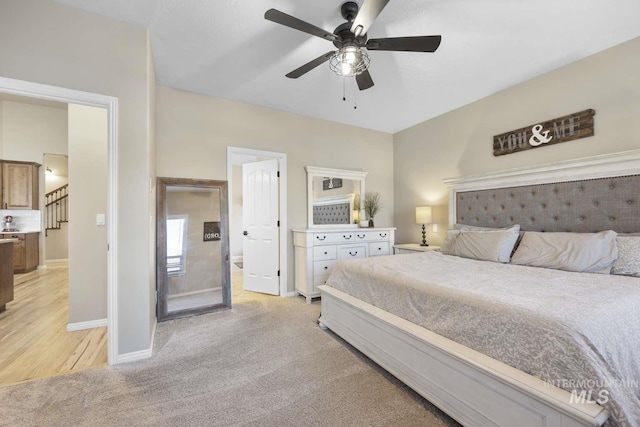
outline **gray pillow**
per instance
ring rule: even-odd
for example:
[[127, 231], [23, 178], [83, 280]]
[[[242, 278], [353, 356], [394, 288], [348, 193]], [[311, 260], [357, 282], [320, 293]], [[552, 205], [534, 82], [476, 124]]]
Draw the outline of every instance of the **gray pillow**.
[[635, 276], [640, 278], [640, 235], [617, 235], [616, 240], [618, 251], [618, 256], [611, 269], [611, 274]]
[[525, 265], [578, 272], [609, 273], [614, 262], [618, 255], [615, 232], [609, 230], [597, 233], [531, 232], [526, 232], [511, 260], [513, 264]]
[[505, 229], [494, 229], [472, 230], [463, 229], [450, 231], [454, 232], [458, 231], [457, 235], [450, 245], [448, 252], [452, 255], [473, 259], [506, 263], [509, 262], [511, 253], [516, 242], [519, 236], [519, 224]]

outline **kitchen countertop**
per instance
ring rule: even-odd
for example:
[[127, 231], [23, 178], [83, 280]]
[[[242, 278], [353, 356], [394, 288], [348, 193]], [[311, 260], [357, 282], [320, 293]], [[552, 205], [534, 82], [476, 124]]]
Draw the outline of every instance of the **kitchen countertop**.
[[19, 231], [4, 232], [6, 231], [0, 231], [0, 235], [11, 234], [26, 234], [34, 233], [38, 233], [42, 232], [38, 230], [36, 231], [21, 231], [17, 230]]

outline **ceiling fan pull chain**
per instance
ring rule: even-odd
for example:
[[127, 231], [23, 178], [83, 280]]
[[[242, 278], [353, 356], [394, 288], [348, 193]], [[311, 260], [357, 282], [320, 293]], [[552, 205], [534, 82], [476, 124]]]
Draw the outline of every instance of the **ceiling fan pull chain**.
[[343, 78], [342, 80], [343, 82], [343, 101], [346, 101], [346, 79]]
[[[358, 88], [356, 87], [354, 87], [354, 110], [358, 109], [357, 108], [357, 96]], [[356, 82], [355, 77], [354, 78], [354, 82]]]

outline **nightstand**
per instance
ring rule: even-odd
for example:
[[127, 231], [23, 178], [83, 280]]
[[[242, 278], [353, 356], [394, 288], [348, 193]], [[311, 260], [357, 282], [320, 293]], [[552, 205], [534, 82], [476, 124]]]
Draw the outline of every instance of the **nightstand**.
[[430, 246], [422, 246], [419, 244], [411, 243], [406, 244], [397, 244], [393, 245], [393, 251], [394, 255], [401, 254], [407, 254], [412, 253], [429, 251], [436, 250], [440, 249], [440, 246], [428, 245]]

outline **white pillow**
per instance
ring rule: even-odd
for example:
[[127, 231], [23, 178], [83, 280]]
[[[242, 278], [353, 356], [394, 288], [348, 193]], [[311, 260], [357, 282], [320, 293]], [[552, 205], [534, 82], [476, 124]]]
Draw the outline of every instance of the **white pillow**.
[[451, 251], [454, 243], [460, 233], [460, 230], [457, 230], [451, 229], [447, 231], [447, 234], [445, 239], [441, 246], [440, 250], [443, 254], [452, 255]]
[[640, 236], [624, 235], [617, 235], [616, 240], [618, 251], [618, 256], [611, 269], [611, 274], [635, 276], [640, 278]]
[[616, 244], [616, 233], [611, 230], [596, 233], [541, 232], [525, 232], [516, 251], [511, 260], [513, 264], [525, 265], [578, 272], [609, 273], [614, 262], [619, 254]]
[[451, 242], [446, 242], [445, 248], [449, 254], [467, 258], [505, 263], [509, 262], [510, 256], [514, 246], [519, 236], [519, 224], [505, 229], [494, 229], [472, 230], [463, 229], [457, 230], [449, 230], [447, 234], [447, 240], [451, 234]]

